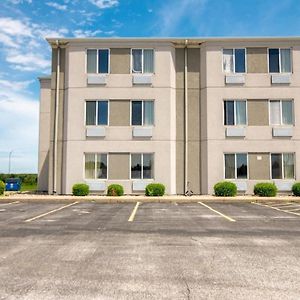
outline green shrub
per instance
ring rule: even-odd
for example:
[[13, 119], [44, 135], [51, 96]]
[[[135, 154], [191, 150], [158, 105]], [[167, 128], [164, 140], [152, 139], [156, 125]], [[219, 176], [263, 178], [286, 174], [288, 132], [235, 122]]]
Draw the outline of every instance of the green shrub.
[[124, 189], [122, 185], [116, 184], [112, 184], [108, 186], [107, 192], [107, 196], [122, 196], [124, 193]]
[[163, 184], [159, 183], [151, 183], [146, 186], [145, 192], [146, 196], [163, 196], [165, 192], [165, 186]]
[[5, 190], [5, 183], [2, 181], [0, 181], [0, 195], [3, 195]]
[[215, 196], [221, 196], [225, 197], [236, 196], [237, 192], [237, 186], [233, 182], [227, 181], [221, 181], [223, 182], [218, 182], [218, 183], [214, 185], [214, 190]]
[[298, 196], [300, 196], [300, 182], [297, 182], [293, 184], [292, 189], [293, 195]]
[[87, 196], [89, 193], [89, 186], [87, 184], [81, 183], [77, 183], [79, 184], [74, 184], [72, 188], [73, 195], [76, 196]]
[[254, 187], [254, 194], [263, 197], [272, 197], [276, 196], [277, 192], [277, 188], [275, 184], [273, 183], [265, 182], [261, 182], [263, 183], [257, 183]]

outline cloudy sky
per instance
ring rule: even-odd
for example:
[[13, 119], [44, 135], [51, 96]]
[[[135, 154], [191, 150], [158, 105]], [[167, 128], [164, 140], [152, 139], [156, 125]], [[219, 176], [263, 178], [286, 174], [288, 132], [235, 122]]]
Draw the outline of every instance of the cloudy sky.
[[147, 37], [160, 36], [275, 36], [300, 35], [300, 0], [294, 0], [275, 1], [269, 0], [114, 0], [0, 0], [0, 151], [0, 172], [8, 172], [8, 153], [13, 150], [12, 161], [12, 172], [37, 172], [38, 120], [39, 98], [39, 85], [37, 77], [49, 74], [50, 60], [50, 50], [48, 44], [44, 41], [45, 37], [122, 37], [143, 36]]

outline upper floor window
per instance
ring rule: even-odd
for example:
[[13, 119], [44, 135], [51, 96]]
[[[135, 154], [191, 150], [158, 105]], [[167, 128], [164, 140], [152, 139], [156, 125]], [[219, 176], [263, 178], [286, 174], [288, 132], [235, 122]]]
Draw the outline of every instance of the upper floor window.
[[103, 100], [101, 101], [86, 101], [86, 125], [92, 125], [96, 126], [97, 125], [108, 125], [108, 102], [107, 100]]
[[107, 154], [97, 153], [85, 153], [85, 179], [107, 179]]
[[154, 71], [154, 50], [152, 49], [132, 49], [132, 73], [153, 73]]
[[247, 169], [248, 163], [247, 154], [245, 153], [233, 153], [231, 154], [226, 154], [224, 155], [225, 167], [225, 179], [246, 179], [248, 176]]
[[109, 73], [109, 49], [88, 49], [87, 52], [87, 73], [101, 73], [105, 74]]
[[245, 62], [246, 50], [243, 48], [239, 49], [223, 49], [223, 71], [227, 73], [245, 73], [246, 71], [246, 64]]
[[246, 102], [245, 100], [228, 100], [224, 101], [224, 125], [246, 125], [247, 121], [247, 117]]
[[151, 179], [154, 177], [153, 174], [154, 170], [153, 161], [153, 154], [142, 154], [138, 153], [140, 154], [131, 154], [131, 178], [134, 179]]
[[132, 101], [131, 104], [132, 105], [131, 110], [131, 125], [133, 125], [150, 126], [154, 124], [154, 101], [150, 100], [140, 101]]
[[291, 71], [291, 49], [276, 48], [273, 48], [269, 49], [269, 72], [272, 73], [290, 73]]
[[270, 124], [273, 125], [293, 125], [294, 121], [293, 102], [292, 100], [271, 100], [270, 103]]
[[295, 176], [294, 171], [294, 153], [272, 153], [271, 156], [271, 173], [272, 179], [294, 179]]

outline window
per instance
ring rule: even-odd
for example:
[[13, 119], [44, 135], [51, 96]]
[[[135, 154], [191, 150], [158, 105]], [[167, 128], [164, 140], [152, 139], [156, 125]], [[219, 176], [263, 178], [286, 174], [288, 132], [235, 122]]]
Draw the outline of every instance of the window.
[[105, 74], [109, 73], [109, 49], [88, 49], [87, 52], [87, 73], [101, 73]]
[[105, 126], [103, 125], [108, 125], [108, 101], [104, 100], [102, 101], [86, 101], [86, 124], [87, 126], [92, 125], [96, 126], [98, 125]]
[[133, 125], [150, 126], [154, 124], [154, 101], [150, 100], [145, 101], [147, 100], [141, 101], [131, 101], [132, 105], [131, 114], [132, 114], [131, 119], [131, 124]]
[[86, 153], [85, 156], [85, 179], [107, 179], [107, 154], [91, 153]]
[[247, 179], [247, 164], [248, 166], [247, 158], [247, 154], [243, 153], [238, 153], [236, 154], [226, 154], [224, 155], [225, 165], [225, 179]]
[[224, 102], [224, 125], [237, 125], [235, 126], [242, 125], [246, 125], [247, 121], [247, 117], [246, 102], [245, 100], [227, 100], [225, 101]]
[[290, 49], [284, 49], [272, 48], [274, 49], [269, 49], [269, 72], [272, 73], [291, 73], [291, 53]]
[[282, 153], [284, 154], [278, 153], [272, 153], [271, 156], [271, 166], [272, 170], [271, 171], [272, 179], [294, 179], [294, 153]]
[[243, 48], [239, 49], [223, 49], [223, 68], [224, 72], [229, 73], [245, 73], [246, 71], [246, 64], [245, 62], [246, 50]]
[[132, 49], [132, 73], [153, 73], [154, 71], [154, 50], [152, 49]]
[[153, 174], [154, 170], [153, 161], [153, 154], [131, 154], [131, 178], [134, 179], [151, 179], [154, 177]]
[[271, 100], [270, 103], [270, 124], [273, 125], [293, 125], [294, 121], [294, 116], [293, 101], [291, 100]]

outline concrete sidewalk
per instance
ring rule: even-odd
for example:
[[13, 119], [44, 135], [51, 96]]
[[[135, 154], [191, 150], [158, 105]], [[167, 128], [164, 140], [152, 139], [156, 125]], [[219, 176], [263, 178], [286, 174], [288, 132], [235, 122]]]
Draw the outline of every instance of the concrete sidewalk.
[[135, 196], [133, 195], [126, 195], [118, 197], [112, 196], [105, 196], [95, 195], [83, 196], [61, 195], [49, 195], [35, 194], [16, 193], [10, 194], [0, 197], [0, 202], [14, 201], [31, 202], [60, 202], [67, 203], [76, 201], [81, 202], [113, 203], [121, 203], [144, 202], [160, 202], [165, 203], [176, 202], [180, 203], [187, 202], [203, 202], [201, 201], [210, 202], [256, 202], [269, 201], [276, 202], [287, 201], [300, 202], [300, 197], [290, 196], [286, 195], [282, 195], [274, 197], [260, 197], [248, 195], [243, 196], [229, 197], [218, 197], [210, 195], [196, 195], [188, 197], [189, 196], [178, 195], [170, 196], [168, 195], [160, 197], [149, 197], [142, 195]]

